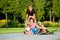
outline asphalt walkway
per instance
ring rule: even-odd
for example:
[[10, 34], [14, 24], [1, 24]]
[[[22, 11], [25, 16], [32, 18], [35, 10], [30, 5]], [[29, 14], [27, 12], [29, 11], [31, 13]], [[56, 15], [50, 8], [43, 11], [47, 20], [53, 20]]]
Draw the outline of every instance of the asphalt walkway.
[[5, 34], [0, 34], [0, 40], [55, 40], [60, 38], [60, 32], [57, 32], [51, 35], [28, 35], [21, 33], [17, 33]]

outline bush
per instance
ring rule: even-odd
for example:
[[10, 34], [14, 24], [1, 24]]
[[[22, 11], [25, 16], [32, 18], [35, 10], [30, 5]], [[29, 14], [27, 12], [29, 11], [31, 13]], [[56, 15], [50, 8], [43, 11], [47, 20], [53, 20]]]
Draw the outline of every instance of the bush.
[[45, 27], [60, 27], [60, 24], [55, 22], [45, 21], [44, 22]]
[[[8, 28], [18, 28], [25, 27], [25, 25], [18, 22], [19, 21], [9, 20], [8, 23]], [[6, 28], [6, 20], [0, 20], [0, 28]]]
[[0, 28], [6, 27], [5, 26], [6, 22], [6, 20], [0, 20]]
[[21, 28], [25, 27], [25, 24], [20, 24], [20, 28]]
[[19, 28], [17, 27], [21, 28], [19, 27], [24, 27], [24, 24], [22, 24], [17, 21], [11, 20], [8, 24], [9, 29], [10, 28], [15, 28], [13, 27]]
[[5, 28], [5, 23], [1, 23], [0, 26], [0, 28]]

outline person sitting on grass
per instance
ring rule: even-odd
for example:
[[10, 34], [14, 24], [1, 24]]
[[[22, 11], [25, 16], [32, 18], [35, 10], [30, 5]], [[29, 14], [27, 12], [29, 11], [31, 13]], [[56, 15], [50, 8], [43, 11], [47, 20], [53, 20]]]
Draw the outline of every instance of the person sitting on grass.
[[28, 23], [27, 26], [25, 29], [24, 34], [28, 34], [31, 35], [29, 34], [33, 35], [33, 31], [32, 33], [31, 31]]
[[40, 29], [39, 28], [38, 34], [42, 35], [42, 34], [46, 35], [49, 34], [53, 34], [55, 32], [51, 31], [51, 33], [46, 27], [45, 29], [44, 22], [41, 22]]
[[[29, 24], [28, 22], [30, 30], [32, 33], [33, 34], [37, 34], [37, 28], [39, 28], [37, 24], [35, 22], [33, 18], [30, 18], [29, 20]], [[26, 30], [26, 32], [27, 32], [27, 31]]]
[[46, 33], [46, 28], [44, 26], [44, 22], [41, 22], [40, 29], [38, 33], [38, 34], [43, 33], [47, 34]]

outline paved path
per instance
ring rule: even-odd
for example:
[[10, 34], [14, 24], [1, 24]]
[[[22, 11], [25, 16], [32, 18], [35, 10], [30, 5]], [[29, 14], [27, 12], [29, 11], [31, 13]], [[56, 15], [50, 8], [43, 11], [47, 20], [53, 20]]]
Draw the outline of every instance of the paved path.
[[60, 33], [58, 32], [57, 32], [52, 35], [26, 35], [22, 33], [17, 33], [5, 34], [0, 34], [0, 40], [55, 40], [59, 38], [60, 38]]

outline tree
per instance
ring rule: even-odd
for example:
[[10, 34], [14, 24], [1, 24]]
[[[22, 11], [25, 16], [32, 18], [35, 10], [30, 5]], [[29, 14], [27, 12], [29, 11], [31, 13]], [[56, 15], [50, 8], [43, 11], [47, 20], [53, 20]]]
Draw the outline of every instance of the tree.
[[19, 1], [21, 0], [13, 0], [12, 2], [13, 6], [12, 4], [13, 8], [14, 16], [14, 21], [15, 21], [18, 14], [20, 14], [20, 2]]
[[1, 6], [0, 7], [3, 9], [2, 12], [3, 13], [6, 15], [6, 27], [8, 27], [7, 24], [7, 12], [9, 12], [8, 7], [8, 1], [6, 0], [0, 0], [1, 4], [0, 2]]
[[59, 17], [60, 11], [59, 12], [60, 8], [60, 0], [52, 0], [53, 4], [52, 10], [53, 10], [52, 16], [53, 18], [53, 23], [55, 21], [55, 17]]
[[28, 6], [32, 5], [32, 4], [31, 0], [20, 0], [20, 12], [21, 14], [20, 15], [23, 21], [24, 19], [25, 21], [26, 16], [26, 12], [28, 8]]
[[45, 12], [44, 11], [44, 7], [45, 1], [43, 0], [34, 0], [34, 9], [35, 9], [37, 13], [36, 14], [37, 20], [40, 21], [43, 17]]
[[15, 13], [16, 15], [19, 11], [19, 1], [17, 0], [12, 0], [14, 1], [10, 0], [0, 0], [1, 4], [0, 2], [1, 5], [0, 8], [4, 9], [2, 10], [2, 14], [3, 12], [6, 16], [6, 27], [7, 25], [7, 14], [13, 12], [14, 12], [14, 21], [16, 17], [15, 18]]
[[52, 0], [45, 0], [45, 4], [44, 8], [45, 12], [44, 17], [45, 15], [45, 20], [50, 20], [51, 22], [51, 19], [52, 15], [51, 17], [52, 9]]

